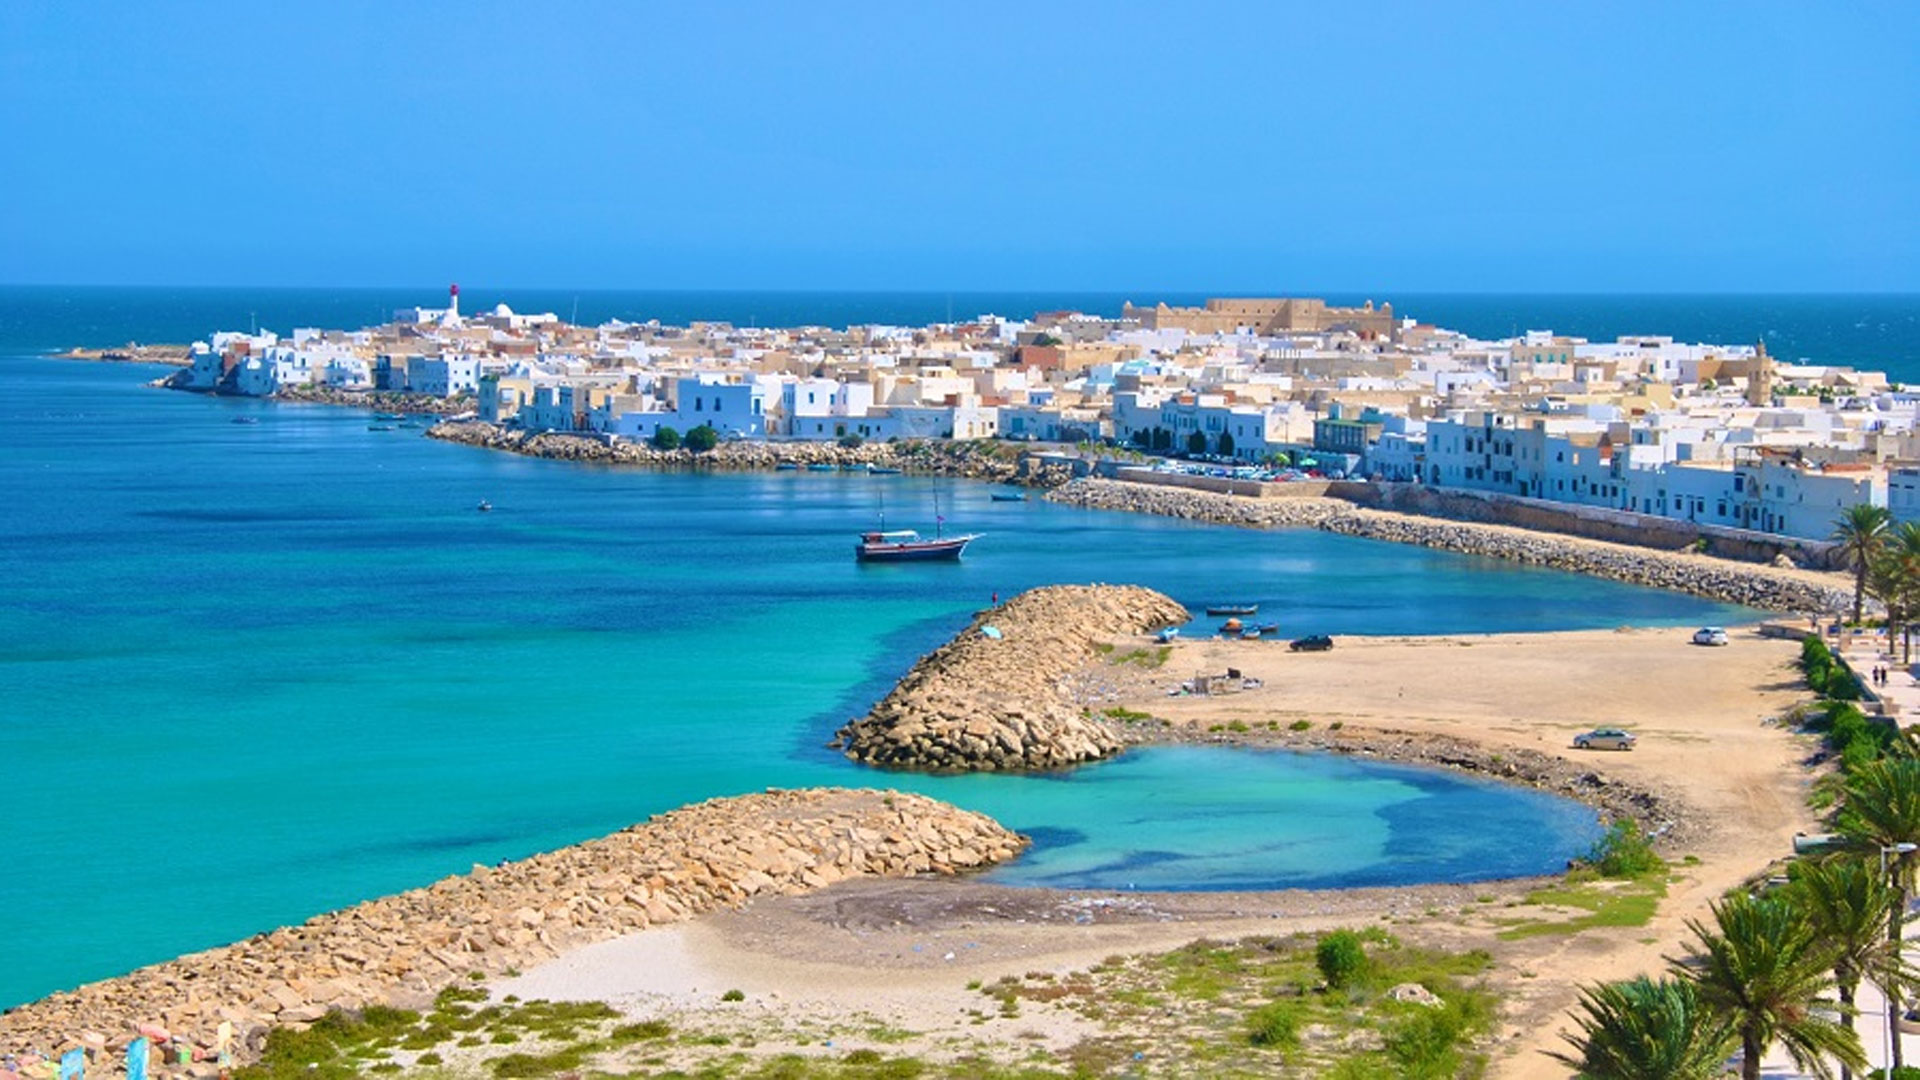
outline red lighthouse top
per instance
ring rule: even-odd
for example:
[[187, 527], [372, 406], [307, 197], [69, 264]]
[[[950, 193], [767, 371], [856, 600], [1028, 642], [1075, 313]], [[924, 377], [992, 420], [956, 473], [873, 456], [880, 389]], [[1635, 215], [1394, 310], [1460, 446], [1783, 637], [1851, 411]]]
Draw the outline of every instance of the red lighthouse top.
[[456, 297], [459, 295], [459, 285], [456, 283], [450, 285], [450, 295]]

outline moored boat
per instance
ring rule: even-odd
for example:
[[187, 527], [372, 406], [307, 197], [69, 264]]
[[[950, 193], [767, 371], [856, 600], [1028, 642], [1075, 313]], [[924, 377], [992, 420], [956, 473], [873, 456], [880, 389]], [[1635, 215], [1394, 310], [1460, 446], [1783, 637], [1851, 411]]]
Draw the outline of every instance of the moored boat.
[[994, 492], [990, 494], [990, 500], [998, 502], [1022, 502], [1027, 501], [1027, 494], [1021, 490], [1013, 492]]
[[398, 421], [405, 418], [403, 414], [395, 412], [375, 412], [373, 419], [380, 421]]
[[870, 466], [868, 470], [871, 475], [898, 475], [902, 474], [901, 468], [890, 467]]
[[1222, 604], [1208, 605], [1205, 609], [1206, 614], [1210, 616], [1248, 616], [1256, 614], [1258, 610], [1258, 603], [1253, 604]]
[[833, 472], [837, 471], [837, 466], [826, 463], [814, 463], [807, 466], [807, 471], [818, 472]]
[[796, 463], [788, 462], [780, 462], [775, 465], [775, 471], [797, 471], [799, 467]]
[[978, 538], [980, 534], [969, 534], [953, 537], [922, 538], [915, 530], [891, 530], [861, 533], [855, 548], [857, 560], [863, 562], [889, 562], [958, 560], [968, 543]]
[[368, 431], [384, 432], [396, 430], [394, 425], [384, 423], [368, 424]]

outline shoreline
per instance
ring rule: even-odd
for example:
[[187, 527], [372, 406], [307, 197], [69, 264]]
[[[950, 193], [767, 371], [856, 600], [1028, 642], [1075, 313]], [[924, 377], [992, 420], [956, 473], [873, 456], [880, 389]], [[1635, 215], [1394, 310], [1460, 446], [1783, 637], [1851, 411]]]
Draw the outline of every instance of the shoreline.
[[758, 441], [721, 444], [704, 456], [684, 449], [669, 451], [572, 433], [526, 433], [474, 420], [437, 424], [426, 434], [443, 441], [535, 457], [622, 466], [721, 471], [772, 470], [781, 465], [893, 466], [912, 473], [1048, 488], [1045, 499], [1064, 505], [1153, 515], [1244, 528], [1309, 528], [1359, 538], [1406, 544], [1590, 575], [1635, 585], [1683, 592], [1762, 611], [1826, 616], [1851, 610], [1851, 582], [1845, 573], [1776, 566], [1593, 539], [1520, 527], [1369, 508], [1326, 496], [1255, 498], [1089, 477], [1072, 478], [1066, 465], [1037, 463], [1015, 445], [991, 441], [873, 444], [847, 449], [832, 443]]
[[[561, 965], [606, 941], [626, 940], [676, 922], [675, 934], [726, 954], [747, 947], [704, 929], [784, 919], [863, 919], [862, 911], [964, 913], [984, 904], [1019, 915], [991, 919], [998, 931], [964, 919], [948, 929], [984, 941], [982, 957], [1029, 965], [1061, 949], [1076, 960], [1095, 947], [1084, 934], [1120, 933], [1121, 941], [1098, 936], [1098, 949], [1171, 944], [1225, 927], [1268, 933], [1388, 917], [1420, 934], [1443, 933], [1448, 917], [1488, 909], [1487, 896], [1509, 908], [1554, 879], [1521, 879], [1360, 889], [1179, 893], [1017, 888], [970, 880], [800, 881], [794, 890], [759, 882], [718, 902], [659, 910], [601, 872], [576, 877], [585, 889], [559, 906], [601, 928], [583, 936], [550, 921], [551, 896], [533, 904], [507, 887], [514, 868], [573, 863], [581, 853], [640, 833], [654, 823], [754, 799], [751, 795], [672, 811], [623, 833], [317, 917], [305, 923], [29, 1003], [0, 1014], [0, 1046], [50, 1046], [65, 1038], [87, 1045], [131, 1037], [131, 1023], [155, 1023], [204, 1037], [178, 1003], [183, 987], [212, 991], [237, 952], [273, 976], [228, 1011], [251, 1017], [249, 1052], [256, 1052], [268, 1023], [304, 1025], [331, 1004], [350, 1008], [374, 1002], [339, 972], [301, 972], [297, 956], [378, 959], [382, 935], [418, 942], [445, 986], [470, 970], [500, 973], [537, 960]], [[1387, 677], [1375, 655], [1456, 666], [1456, 654], [1490, 671], [1539, 671], [1537, 652], [1606, 658], [1605, 645], [1668, 652], [1683, 630], [1342, 639], [1333, 654], [1292, 654], [1271, 644], [1184, 640], [1166, 671], [1146, 671], [1096, 658], [1078, 696], [1088, 705], [1131, 702], [1165, 722], [1113, 725], [1131, 745], [1192, 742], [1346, 754], [1433, 767], [1533, 787], [1648, 821], [1668, 854], [1701, 852], [1681, 889], [1694, 906], [1763, 869], [1753, 852], [1785, 853], [1777, 838], [1747, 836], [1747, 824], [1680, 790], [1672, 769], [1638, 770], [1646, 754], [1580, 761], [1540, 748], [1541, 737], [1488, 722], [1464, 727], [1450, 716], [1380, 715]], [[1223, 656], [1271, 675], [1264, 689], [1215, 698], [1168, 698], [1163, 683], [1188, 667], [1216, 666]], [[727, 847], [701, 830], [681, 834], [681, 849], [651, 841], [638, 855], [655, 867], [686, 866], [684, 882], [715, 879], [709, 860]], [[1695, 656], [1736, 659], [1755, 672], [1789, 656], [1791, 644], [1739, 633], [1736, 652], [1678, 653], [1683, 667]], [[1745, 737], [1773, 745], [1787, 790], [1805, 787], [1805, 770], [1797, 753], [1778, 754], [1793, 738], [1776, 728], [1756, 727]], [[395, 976], [385, 1000], [403, 1004], [433, 995], [435, 978]], [[446, 909], [449, 890], [464, 890], [473, 910], [434, 929], [419, 926], [421, 912]], [[1565, 995], [1530, 986], [1543, 1023], [1559, 1016], [1572, 979], [1556, 978]], [[894, 967], [868, 947], [834, 961], [873, 977]], [[1753, 717], [1800, 693], [1773, 687], [1731, 717]], [[888, 917], [892, 934], [921, 940], [944, 924]], [[893, 954], [930, 978], [955, 972], [910, 949]], [[1270, 718], [1244, 732], [1204, 724], [1232, 715]], [[781, 932], [763, 942], [775, 951], [815, 949]], [[1299, 733], [1285, 723], [1303, 708], [1320, 719]], [[1657, 918], [1668, 925], [1690, 907], [1669, 902]], [[1591, 716], [1542, 720], [1548, 733]], [[127, 1019], [120, 1028], [97, 1019], [112, 1008]], [[1785, 811], [1795, 821], [1812, 817], [1800, 801]], [[1632, 943], [1616, 940], [1606, 955], [1636, 952]], [[1329, 658], [1350, 660], [1344, 673], [1328, 671]], [[1696, 738], [1680, 737], [1673, 747], [1685, 752]], [[993, 944], [1003, 930], [1013, 944]], [[855, 792], [884, 799], [918, 798]]]

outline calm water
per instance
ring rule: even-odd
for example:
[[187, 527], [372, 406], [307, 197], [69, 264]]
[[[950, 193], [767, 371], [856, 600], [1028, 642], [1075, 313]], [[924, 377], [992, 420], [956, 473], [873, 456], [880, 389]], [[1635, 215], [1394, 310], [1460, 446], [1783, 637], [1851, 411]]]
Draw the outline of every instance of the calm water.
[[[494, 861], [602, 834], [680, 803], [778, 785], [896, 783], [986, 811], [1042, 841], [1003, 880], [1089, 887], [1213, 888], [1448, 880], [1550, 871], [1594, 836], [1594, 816], [1575, 804], [1449, 775], [1284, 755], [1164, 748], [1060, 777], [929, 778], [864, 771], [821, 747], [836, 726], [877, 699], [915, 657], [951, 635], [990, 596], [1056, 581], [1138, 581], [1197, 606], [1223, 595], [1261, 599], [1294, 632], [1484, 631], [1737, 621], [1744, 613], [1674, 594], [1315, 532], [1257, 533], [1031, 503], [992, 503], [984, 486], [919, 479], [797, 473], [696, 477], [586, 468], [443, 445], [407, 431], [372, 433], [359, 411], [199, 397], [144, 388], [154, 369], [0, 356], [0, 478], [8, 511], [0, 520], [0, 755], [9, 766], [0, 916], [0, 1003], [17, 1001]], [[858, 567], [850, 537], [885, 511], [893, 524], [929, 524], [936, 492], [949, 522], [988, 534], [958, 566]]]

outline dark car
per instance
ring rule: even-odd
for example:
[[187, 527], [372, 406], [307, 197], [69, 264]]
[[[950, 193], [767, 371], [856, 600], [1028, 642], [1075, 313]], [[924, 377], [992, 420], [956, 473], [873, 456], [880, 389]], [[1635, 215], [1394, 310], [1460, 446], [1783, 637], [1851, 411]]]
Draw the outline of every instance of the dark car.
[[1331, 636], [1320, 634], [1295, 639], [1289, 643], [1289, 650], [1294, 651], [1323, 651], [1330, 650], [1333, 645]]

